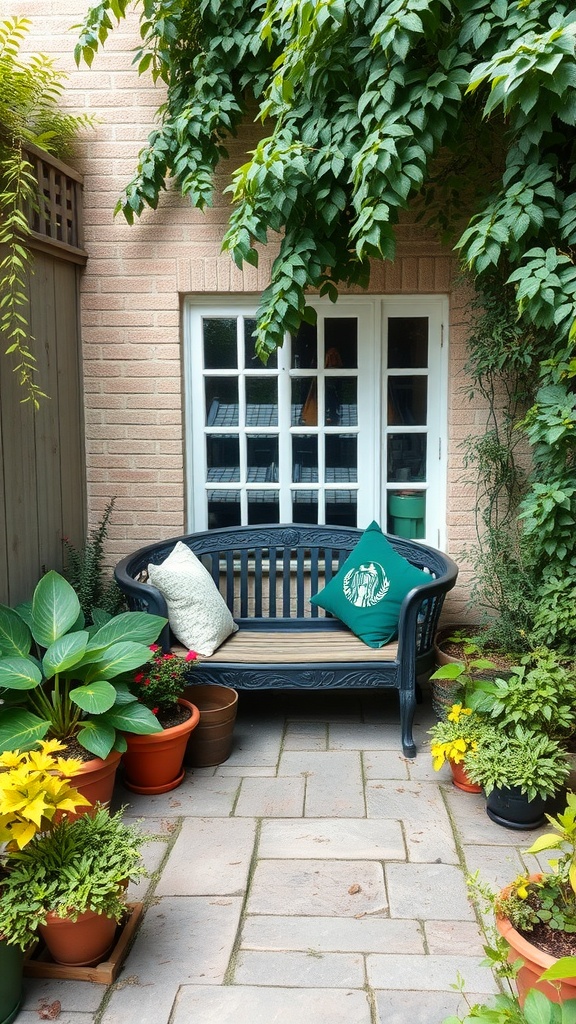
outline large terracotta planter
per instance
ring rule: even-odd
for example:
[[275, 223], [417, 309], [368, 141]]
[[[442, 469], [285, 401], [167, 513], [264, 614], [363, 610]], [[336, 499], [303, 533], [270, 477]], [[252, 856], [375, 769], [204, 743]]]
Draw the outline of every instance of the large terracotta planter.
[[[121, 754], [113, 750], [106, 759], [94, 758], [84, 763], [81, 769], [73, 778], [72, 783], [77, 790], [90, 801], [92, 805], [99, 803], [105, 806], [109, 806], [112, 798], [117, 770], [120, 762]], [[81, 807], [77, 815], [68, 814], [68, 820], [72, 820], [84, 813], [90, 813], [90, 808]]]
[[472, 783], [468, 777], [462, 762], [457, 763], [453, 761], [449, 761], [450, 766], [452, 773], [452, 779], [454, 786], [464, 791], [472, 793], [482, 793], [482, 786]]
[[52, 913], [47, 914], [46, 925], [39, 925], [39, 931], [53, 959], [58, 963], [73, 966], [90, 966], [103, 962], [114, 943], [117, 926], [115, 919], [88, 910], [74, 921], [58, 917]]
[[184, 763], [191, 766], [202, 767], [218, 765], [227, 760], [231, 753], [233, 733], [238, 703], [238, 693], [233, 688], [218, 684], [203, 684], [191, 685], [184, 690], [184, 697], [192, 702], [200, 710], [200, 720], [187, 742]]
[[177, 703], [190, 709], [191, 713], [190, 718], [183, 723], [149, 735], [126, 734], [128, 749], [123, 755], [123, 762], [125, 770], [124, 783], [130, 790], [138, 793], [152, 795], [166, 792], [177, 787], [183, 780], [185, 770], [183, 766], [184, 756], [189, 736], [198, 724], [200, 717], [199, 708], [181, 697]]
[[8, 944], [0, 938], [0, 1024], [9, 1024], [16, 1016], [19, 1010], [22, 998], [22, 984], [24, 953], [18, 946]]
[[[522, 1007], [528, 991], [532, 988], [536, 988], [548, 997], [551, 1002], [560, 1003], [576, 998], [576, 977], [553, 982], [539, 980], [542, 973], [557, 962], [556, 958], [540, 950], [518, 933], [509, 920], [504, 917], [496, 916], [496, 927], [510, 947], [509, 961], [513, 963], [520, 958], [524, 962], [515, 979], [520, 1003]], [[530, 880], [538, 880], [541, 875], [533, 875]]]

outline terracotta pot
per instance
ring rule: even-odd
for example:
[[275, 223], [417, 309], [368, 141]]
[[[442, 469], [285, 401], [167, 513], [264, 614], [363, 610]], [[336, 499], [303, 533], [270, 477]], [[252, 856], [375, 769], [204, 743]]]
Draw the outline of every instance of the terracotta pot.
[[[98, 802], [104, 806], [109, 806], [112, 798], [117, 770], [120, 762], [121, 754], [113, 750], [106, 759], [94, 758], [84, 763], [81, 769], [71, 780], [74, 787], [94, 805]], [[84, 813], [91, 813], [90, 808], [81, 807], [76, 815], [68, 814], [68, 820], [72, 820]]]
[[92, 911], [88, 911], [79, 916], [76, 922], [58, 917], [52, 913], [48, 913], [46, 925], [39, 925], [39, 931], [54, 961], [61, 964], [79, 966], [90, 966], [103, 962], [113, 946], [117, 927], [116, 921], [102, 914], [97, 914]]
[[474, 793], [482, 793], [482, 786], [472, 783], [468, 777], [462, 762], [457, 763], [453, 761], [449, 761], [450, 766], [452, 773], [452, 779], [454, 786], [464, 791]]
[[23, 973], [24, 953], [18, 946], [6, 944], [0, 937], [0, 1024], [9, 1024], [16, 1016], [19, 1010], [22, 998], [22, 981]]
[[191, 766], [202, 767], [218, 765], [227, 760], [231, 753], [233, 733], [238, 703], [238, 693], [233, 688], [218, 684], [203, 684], [191, 685], [184, 690], [184, 697], [192, 702], [200, 710], [200, 720], [187, 742], [184, 763]]
[[166, 792], [177, 787], [184, 778], [183, 760], [189, 736], [198, 724], [200, 717], [199, 708], [181, 697], [177, 703], [190, 709], [191, 714], [188, 720], [180, 724], [149, 735], [126, 734], [128, 749], [123, 755], [123, 762], [125, 770], [124, 784], [131, 790], [138, 793], [152, 795]]
[[[562, 1003], [569, 999], [576, 999], [576, 977], [553, 982], [539, 980], [542, 973], [557, 962], [556, 958], [538, 949], [528, 940], [519, 934], [508, 919], [500, 916], [496, 916], [496, 927], [510, 947], [509, 961], [514, 962], [520, 958], [524, 962], [515, 979], [521, 1008], [528, 992], [532, 988], [536, 988], [548, 997], [551, 1002]], [[542, 876], [537, 874], [530, 876], [530, 881], [538, 881]], [[506, 888], [503, 894], [507, 894]]]

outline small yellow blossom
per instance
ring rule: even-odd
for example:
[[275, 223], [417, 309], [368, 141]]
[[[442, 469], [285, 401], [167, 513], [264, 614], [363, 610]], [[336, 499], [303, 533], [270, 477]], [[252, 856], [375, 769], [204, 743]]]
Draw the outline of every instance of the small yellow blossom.
[[455, 723], [459, 722], [462, 716], [468, 716], [472, 714], [471, 709], [463, 707], [461, 703], [455, 703], [451, 708], [447, 715], [447, 719]]

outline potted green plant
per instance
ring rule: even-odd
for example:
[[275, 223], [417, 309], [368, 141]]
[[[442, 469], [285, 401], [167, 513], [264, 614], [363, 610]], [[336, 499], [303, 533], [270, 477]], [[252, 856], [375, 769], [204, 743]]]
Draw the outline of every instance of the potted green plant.
[[[0, 904], [4, 900], [3, 884], [14, 862], [12, 855], [27, 845], [39, 831], [47, 829], [57, 816], [87, 805], [89, 801], [70, 786], [69, 777], [77, 769], [79, 762], [58, 757], [57, 753], [63, 746], [56, 741], [40, 743], [40, 750], [24, 753], [17, 752], [0, 755]], [[19, 945], [7, 940], [11, 937], [0, 930], [0, 1024], [9, 1024], [17, 1014], [21, 1002], [24, 949]]]
[[576, 999], [576, 794], [568, 792], [566, 809], [555, 817], [547, 815], [553, 830], [540, 836], [525, 853], [536, 856], [547, 850], [555, 850], [549, 871], [531, 875], [521, 875], [502, 891], [495, 893], [475, 876], [469, 880], [473, 900], [482, 910], [494, 912], [497, 932], [503, 941], [508, 961], [513, 964], [520, 1005], [524, 1004], [531, 987], [540, 990], [554, 1002]]
[[482, 792], [482, 786], [471, 781], [466, 772], [464, 761], [467, 754], [476, 750], [480, 744], [492, 735], [494, 730], [484, 717], [459, 703], [454, 703], [448, 711], [446, 718], [436, 723], [429, 731], [431, 738], [431, 752], [434, 770], [439, 770], [445, 762], [449, 763], [452, 773], [454, 785], [458, 788], [470, 792]]
[[497, 730], [474, 749], [465, 754], [464, 765], [468, 776], [472, 782], [481, 785], [487, 797], [487, 814], [496, 823], [512, 829], [530, 829], [539, 827], [543, 823], [546, 800], [561, 789], [569, 773], [569, 766], [563, 744], [542, 733], [519, 725], [513, 730]]
[[200, 709], [182, 696], [193, 663], [198, 655], [193, 651], [189, 651], [182, 657], [169, 652], [164, 653], [158, 645], [152, 644], [151, 662], [132, 676], [128, 681], [132, 694], [139, 703], [153, 713], [157, 721], [156, 730], [152, 734], [127, 736], [127, 749], [123, 756], [124, 782], [129, 789], [142, 794], [153, 794], [166, 792], [176, 787], [182, 782], [185, 772], [183, 765], [187, 742], [200, 719]]
[[109, 799], [115, 770], [121, 753], [126, 747], [125, 733], [150, 733], [158, 730], [158, 723], [149, 709], [138, 701], [119, 677], [127, 671], [140, 667], [151, 658], [150, 645], [165, 624], [164, 618], [139, 612], [126, 612], [97, 627], [85, 628], [78, 598], [72, 586], [56, 572], [49, 572], [38, 583], [31, 602], [14, 609], [0, 605], [0, 751], [28, 748], [44, 737], [55, 738], [72, 745], [73, 752], [88, 758], [83, 774], [91, 768], [105, 775], [105, 795], [92, 789], [86, 793], [91, 803]]

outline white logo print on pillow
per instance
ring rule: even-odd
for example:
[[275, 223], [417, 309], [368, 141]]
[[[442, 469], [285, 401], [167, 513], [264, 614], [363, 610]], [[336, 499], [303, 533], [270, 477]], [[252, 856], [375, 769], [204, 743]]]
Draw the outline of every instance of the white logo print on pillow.
[[347, 600], [352, 604], [358, 607], [370, 607], [381, 601], [389, 590], [390, 582], [381, 564], [377, 562], [371, 562], [350, 570], [345, 576], [343, 582], [343, 593]]

